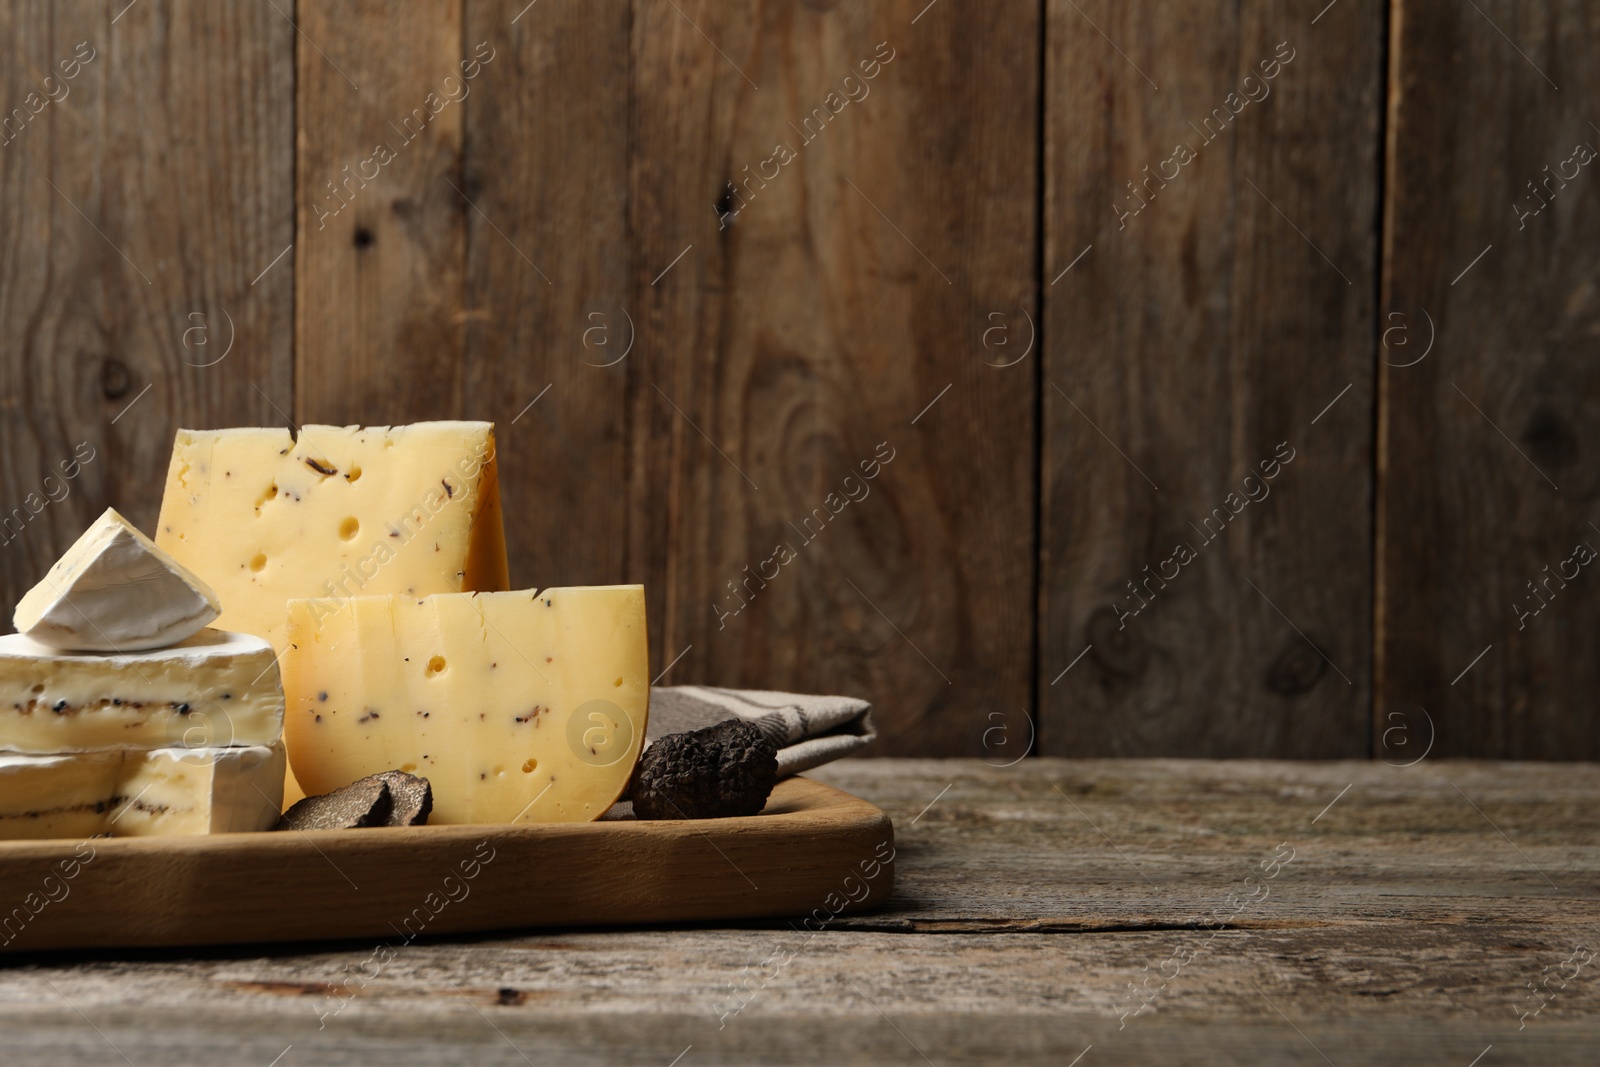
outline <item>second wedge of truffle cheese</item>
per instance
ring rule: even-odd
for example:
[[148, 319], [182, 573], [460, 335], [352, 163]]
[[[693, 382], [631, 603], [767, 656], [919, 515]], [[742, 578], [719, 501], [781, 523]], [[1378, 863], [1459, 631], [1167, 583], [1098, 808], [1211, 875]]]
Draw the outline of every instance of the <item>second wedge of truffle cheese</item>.
[[433, 786], [432, 824], [586, 821], [601, 816], [625, 789], [644, 739], [649, 691], [644, 592], [638, 585], [409, 597], [355, 597], [336, 606], [323, 600], [291, 600], [283, 666], [287, 703], [285, 737], [294, 774], [309, 795], [329, 792], [367, 775], [394, 768], [427, 778]]
[[273, 649], [263, 638], [207, 628], [172, 647], [128, 654], [74, 653], [48, 648], [20, 634], [0, 636], [0, 751], [47, 754], [182, 747], [277, 744], [281, 736], [284, 702]]

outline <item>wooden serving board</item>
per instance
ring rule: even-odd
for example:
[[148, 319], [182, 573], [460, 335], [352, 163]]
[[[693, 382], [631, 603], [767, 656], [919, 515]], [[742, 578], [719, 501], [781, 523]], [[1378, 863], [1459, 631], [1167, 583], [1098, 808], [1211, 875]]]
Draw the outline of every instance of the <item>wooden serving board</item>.
[[444, 826], [182, 837], [4, 842], [0, 852], [0, 951], [378, 938], [396, 946], [421, 936], [530, 927], [614, 925], [812, 915], [815, 923], [877, 905], [889, 896], [893, 883], [894, 830], [888, 815], [857, 797], [806, 778], [780, 781], [760, 816], [680, 822], [618, 821], [507, 826]]

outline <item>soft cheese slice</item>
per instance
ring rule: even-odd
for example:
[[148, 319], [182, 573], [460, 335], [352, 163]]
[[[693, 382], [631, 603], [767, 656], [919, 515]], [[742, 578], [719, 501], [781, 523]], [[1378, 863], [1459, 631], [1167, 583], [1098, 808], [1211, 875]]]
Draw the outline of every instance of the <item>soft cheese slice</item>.
[[414, 597], [357, 597], [336, 608], [312, 599], [290, 602], [289, 643], [282, 660], [288, 702], [285, 735], [294, 774], [309, 794], [328, 792], [377, 771], [398, 768], [430, 779], [434, 794], [433, 824], [584, 821], [599, 818], [624, 791], [645, 737], [649, 690], [644, 592], [640, 585]]
[[106, 752], [75, 755], [30, 756], [0, 753], [0, 839], [30, 839], [60, 837], [87, 838], [105, 832], [111, 806], [116, 803], [124, 752]]
[[186, 639], [217, 618], [221, 610], [217, 596], [209, 586], [170, 556], [110, 507], [80, 537], [35, 587], [20, 599], [13, 618], [18, 631], [45, 645], [59, 649], [128, 652], [163, 647]]
[[507, 588], [507, 572], [492, 424], [484, 422], [433, 422], [394, 427], [303, 425], [294, 437], [285, 429], [178, 430], [154, 541], [219, 591], [223, 607], [218, 627], [258, 634], [281, 650], [289, 598], [320, 598], [336, 603], [357, 595], [400, 593], [412, 596]]
[[186, 835], [270, 830], [277, 821], [284, 778], [285, 755], [281, 743], [270, 746], [168, 749], [39, 756], [0, 755], [0, 839], [29, 839], [60, 837]]
[[241, 746], [221, 748], [171, 748], [130, 755], [125, 764], [120, 790], [121, 800], [108, 828], [117, 836], [154, 836], [210, 834], [270, 830], [275, 826], [281, 811], [287, 761], [282, 742], [267, 746]]
[[170, 648], [127, 654], [74, 653], [48, 648], [21, 634], [0, 635], [0, 751], [46, 754], [183, 746], [270, 745], [280, 740], [283, 715], [283, 698], [273, 649], [258, 636], [207, 629]]

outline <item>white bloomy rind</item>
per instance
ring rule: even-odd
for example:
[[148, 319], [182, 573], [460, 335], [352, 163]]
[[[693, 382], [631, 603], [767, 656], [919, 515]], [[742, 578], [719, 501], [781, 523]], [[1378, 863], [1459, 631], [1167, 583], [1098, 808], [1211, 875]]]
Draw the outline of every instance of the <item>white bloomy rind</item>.
[[217, 595], [209, 586], [109, 507], [19, 602], [13, 618], [17, 631], [52, 649], [106, 652], [135, 652], [165, 647], [186, 640], [217, 618], [222, 610]]
[[262, 637], [207, 628], [173, 647], [128, 654], [76, 653], [48, 648], [21, 634], [0, 635], [0, 750], [41, 755], [119, 750], [276, 744], [281, 738], [284, 702], [274, 651]]

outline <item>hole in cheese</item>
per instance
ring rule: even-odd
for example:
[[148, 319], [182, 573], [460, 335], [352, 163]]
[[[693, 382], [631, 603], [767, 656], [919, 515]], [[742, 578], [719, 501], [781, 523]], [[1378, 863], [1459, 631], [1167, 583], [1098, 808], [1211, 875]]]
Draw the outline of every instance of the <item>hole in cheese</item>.
[[425, 673], [431, 677], [441, 673], [447, 668], [447, 663], [444, 657], [436, 655], [430, 658], [427, 664]]
[[259, 552], [252, 557], [249, 565], [251, 570], [258, 573], [262, 571], [265, 567], [267, 562], [267, 557], [263, 554]]
[[523, 773], [532, 773], [536, 770], [538, 763], [537, 758], [529, 758], [522, 766]]
[[360, 524], [357, 518], [350, 516], [342, 520], [339, 527], [339, 535], [342, 540], [347, 541], [353, 540], [357, 535], [360, 528]]
[[353, 483], [361, 477], [362, 473], [361, 466], [353, 464], [345, 474], [346, 480]]
[[264, 504], [276, 498], [279, 490], [277, 483], [273, 480], [266, 488], [255, 504], [255, 510], [258, 517], [260, 516], [262, 508]]

